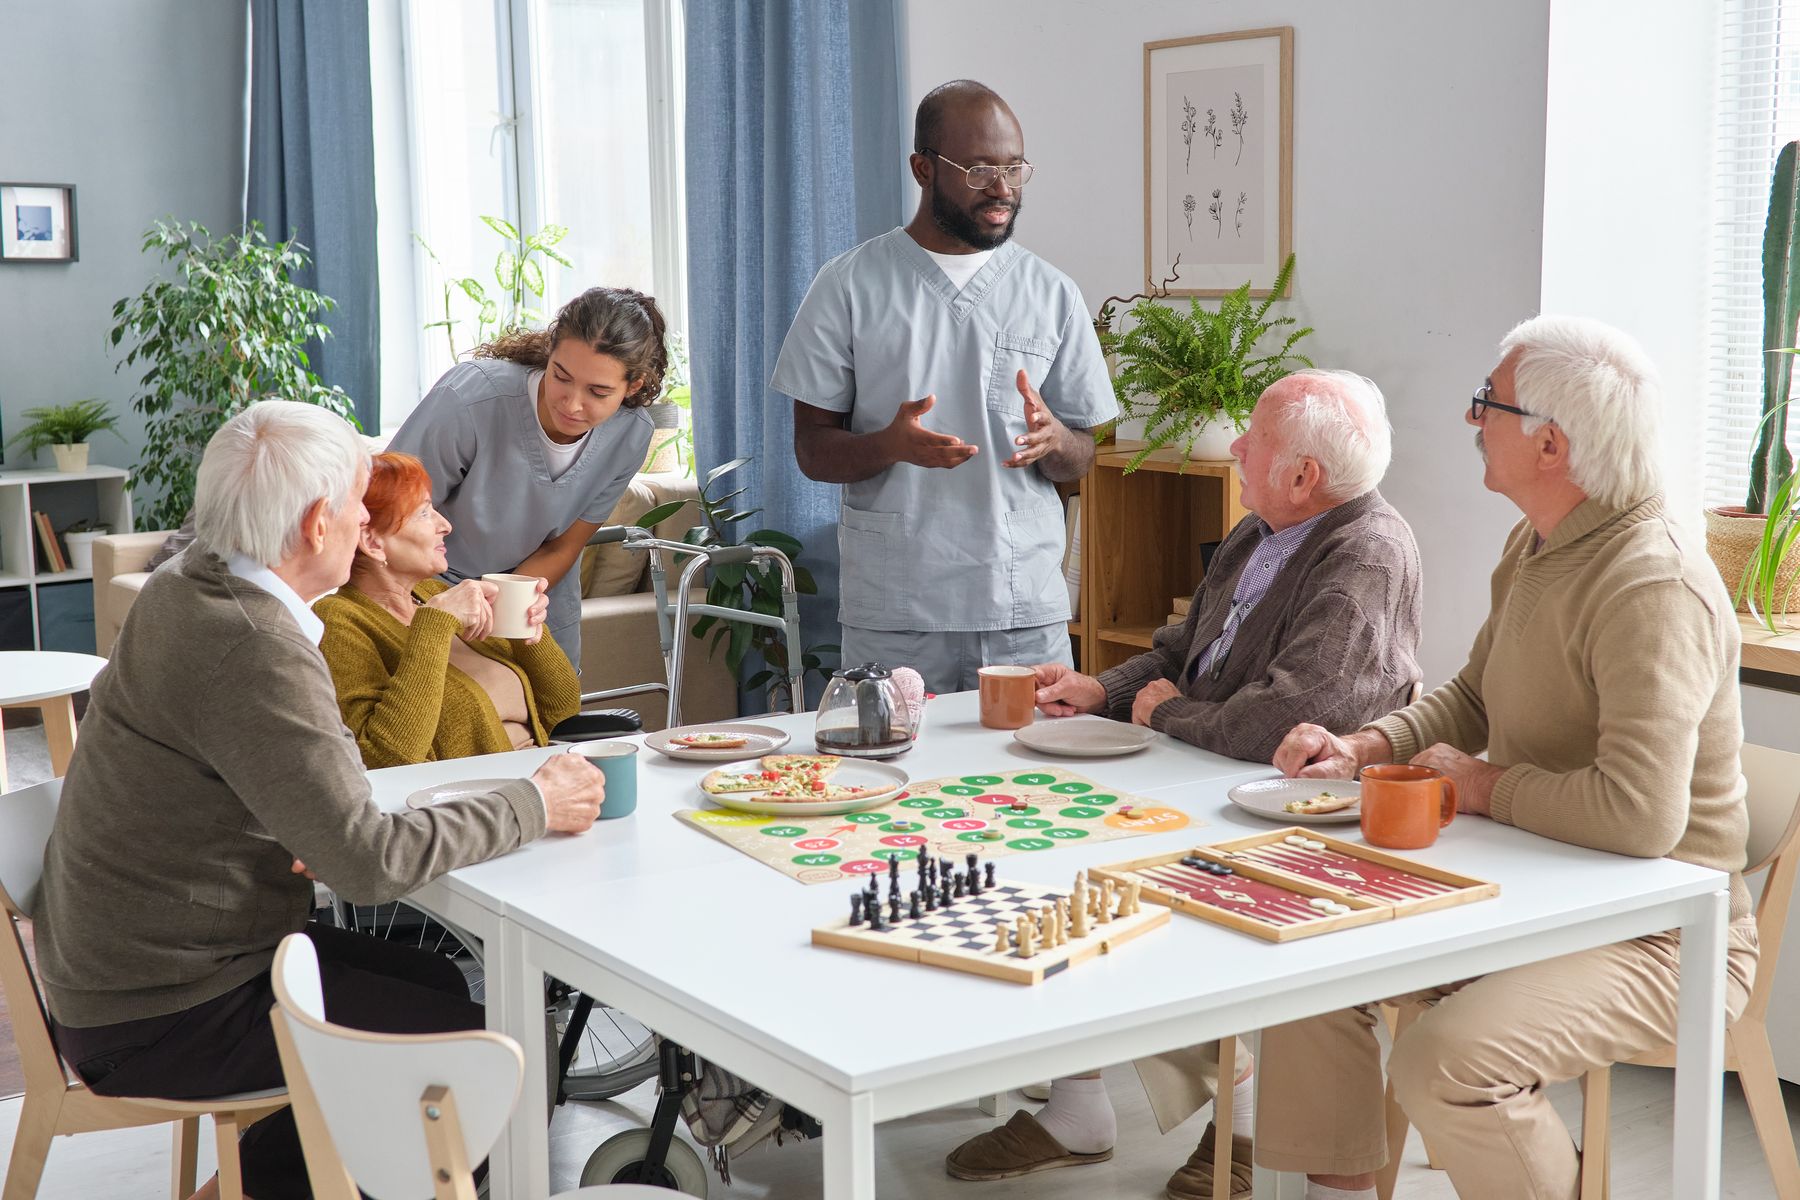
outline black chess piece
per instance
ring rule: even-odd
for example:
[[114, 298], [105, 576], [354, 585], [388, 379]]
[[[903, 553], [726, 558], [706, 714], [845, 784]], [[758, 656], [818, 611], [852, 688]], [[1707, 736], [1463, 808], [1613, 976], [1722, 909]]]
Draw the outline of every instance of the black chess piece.
[[947, 909], [951, 907], [952, 899], [952, 885], [947, 881], [940, 884], [940, 888], [939, 901], [940, 907]]
[[918, 920], [921, 916], [921, 897], [920, 892], [915, 890], [911, 893], [910, 897], [909, 918], [913, 920]]
[[965, 855], [965, 862], [971, 875], [977, 871], [980, 860], [979, 853], [969, 853]]
[[890, 882], [896, 887], [898, 887], [900, 871], [900, 860], [897, 855], [888, 860]]
[[951, 859], [947, 857], [940, 857], [938, 861], [938, 880], [940, 884], [947, 883], [953, 872], [953, 867]]
[[851, 912], [849, 922], [854, 927], [864, 923], [863, 909], [863, 893], [859, 891], [851, 896]]
[[897, 891], [890, 895], [888, 909], [888, 919], [892, 922], [897, 923], [900, 919], [900, 899]]
[[925, 910], [929, 912], [936, 911], [938, 906], [937, 901], [937, 889], [929, 885], [923, 889], [924, 903]]
[[989, 888], [997, 887], [996, 880], [996, 864], [990, 861], [985, 864], [985, 876], [984, 885]]
[[958, 898], [962, 898], [965, 894], [965, 876], [959, 872], [954, 875], [953, 897]]
[[883, 931], [887, 926], [883, 919], [881, 908], [878, 903], [869, 907], [868, 916], [868, 928], [872, 931]]

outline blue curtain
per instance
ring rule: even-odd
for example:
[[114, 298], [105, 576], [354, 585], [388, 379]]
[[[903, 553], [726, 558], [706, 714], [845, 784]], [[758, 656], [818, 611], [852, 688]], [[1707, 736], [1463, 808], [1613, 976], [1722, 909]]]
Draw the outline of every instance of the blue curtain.
[[367, 6], [355, 3], [303, 3], [299, 0], [251, 0], [250, 101], [246, 221], [259, 220], [272, 242], [296, 235], [312, 254], [312, 263], [295, 281], [334, 299], [337, 307], [323, 318], [333, 336], [307, 348], [313, 369], [327, 385], [340, 386], [352, 399], [364, 430], [379, 432], [379, 326], [370, 60]]
[[837, 487], [806, 480], [794, 463], [791, 401], [767, 386], [783, 338], [816, 271], [830, 258], [899, 223], [904, 139], [899, 100], [895, 0], [688, 0], [686, 134], [690, 338], [696, 448], [701, 471], [740, 456], [754, 459], [735, 476], [763, 525], [793, 534], [805, 545], [802, 561], [818, 581], [819, 594], [802, 602], [802, 639], [809, 644], [838, 642]]

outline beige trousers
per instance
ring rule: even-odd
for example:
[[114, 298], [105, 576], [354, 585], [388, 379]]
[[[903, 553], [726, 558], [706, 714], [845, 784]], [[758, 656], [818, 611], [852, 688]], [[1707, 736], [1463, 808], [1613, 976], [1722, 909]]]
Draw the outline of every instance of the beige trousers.
[[[1670, 932], [1556, 958], [1404, 997], [1433, 1005], [1400, 1037], [1387, 1064], [1399, 1104], [1439, 1156], [1461, 1200], [1577, 1200], [1579, 1160], [1568, 1131], [1546, 1097], [1545, 1087], [1673, 1042], [1677, 1026], [1679, 938]], [[1256, 1160], [1279, 1171], [1351, 1175], [1378, 1170], [1386, 1161], [1383, 1081], [1373, 1006], [1359, 1006], [1263, 1031], [1258, 1071]], [[1734, 921], [1727, 938], [1727, 1011], [1734, 1020], [1747, 1003], [1758, 953], [1754, 920]]]
[[[1207, 1042], [1173, 1051], [1136, 1060], [1134, 1064], [1161, 1132], [1165, 1134], [1215, 1098], [1219, 1088], [1220, 1072], [1217, 1042]], [[1249, 1051], [1243, 1039], [1236, 1040], [1235, 1064], [1225, 1077], [1234, 1081], [1251, 1063]]]

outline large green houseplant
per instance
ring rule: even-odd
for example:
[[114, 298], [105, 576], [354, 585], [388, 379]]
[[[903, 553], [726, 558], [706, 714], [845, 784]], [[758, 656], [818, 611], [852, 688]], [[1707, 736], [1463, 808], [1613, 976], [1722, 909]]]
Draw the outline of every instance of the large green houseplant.
[[119, 300], [113, 307], [112, 346], [129, 341], [125, 357], [114, 370], [141, 364], [144, 368], [131, 404], [146, 418], [145, 439], [132, 486], [155, 489], [155, 499], [139, 508], [139, 526], [149, 530], [179, 527], [193, 506], [195, 474], [204, 447], [221, 425], [256, 400], [279, 399], [316, 404], [356, 424], [352, 402], [341, 389], [325, 386], [310, 368], [305, 344], [330, 335], [320, 318], [335, 306], [330, 299], [295, 283], [292, 276], [309, 261], [306, 248], [293, 239], [271, 244], [256, 222], [243, 231], [216, 238], [200, 224], [158, 221], [146, 232], [141, 249], [174, 266], [173, 277], [159, 275], [137, 296]]
[[1787, 445], [1787, 415], [1800, 307], [1800, 142], [1790, 142], [1777, 154], [1763, 239], [1763, 382], [1761, 411], [1750, 464], [1750, 483], [1744, 505], [1707, 509], [1707, 547], [1742, 611], [1751, 612], [1768, 630], [1777, 631], [1776, 615], [1800, 611], [1800, 554], [1794, 551], [1800, 536], [1800, 492], [1795, 486], [1793, 460]]
[[[1299, 367], [1313, 364], [1294, 347], [1313, 330], [1308, 326], [1278, 333], [1298, 323], [1292, 316], [1269, 317], [1271, 306], [1286, 290], [1296, 259], [1287, 257], [1267, 297], [1259, 302], [1251, 299], [1249, 282], [1222, 298], [1217, 309], [1209, 309], [1196, 297], [1185, 312], [1147, 296], [1128, 310], [1129, 325], [1121, 331], [1109, 328], [1100, 334], [1103, 350], [1119, 364], [1112, 383], [1124, 416], [1144, 421], [1144, 443], [1126, 470], [1136, 470], [1153, 451], [1179, 444], [1186, 462], [1210, 427], [1226, 443], [1245, 428], [1261, 391]], [[1270, 334], [1282, 339], [1276, 348], [1264, 346]], [[1226, 452], [1215, 447], [1205, 456], [1224, 457]]]
[[59, 471], [74, 472], [85, 470], [88, 464], [88, 438], [98, 432], [110, 432], [118, 436], [118, 416], [109, 411], [108, 405], [97, 398], [88, 398], [65, 404], [26, 409], [22, 415], [29, 423], [6, 444], [13, 446], [23, 444], [26, 453], [33, 455], [45, 447], [51, 448]]
[[[491, 287], [473, 275], [446, 278], [442, 285], [442, 316], [425, 324], [424, 329], [443, 328], [453, 363], [458, 357], [456, 330], [460, 324], [473, 325], [471, 348], [516, 328], [542, 327], [548, 318], [530, 302], [543, 300], [547, 286], [543, 260], [549, 260], [569, 268], [573, 264], [554, 248], [570, 233], [568, 227], [549, 223], [534, 233], [526, 234], [505, 219], [485, 214], [479, 219], [503, 241], [493, 266]], [[474, 310], [467, 319], [455, 315], [455, 296], [460, 293]], [[431, 246], [416, 231], [413, 237], [439, 267], [448, 270]]]

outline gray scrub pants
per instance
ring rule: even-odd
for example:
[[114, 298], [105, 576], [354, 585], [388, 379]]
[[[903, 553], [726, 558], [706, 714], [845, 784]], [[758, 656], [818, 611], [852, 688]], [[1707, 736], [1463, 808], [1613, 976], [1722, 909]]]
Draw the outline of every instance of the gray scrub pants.
[[1006, 630], [929, 632], [913, 631], [878, 631], [847, 626], [843, 627], [841, 662], [847, 668], [874, 661], [890, 668], [909, 666], [921, 674], [928, 692], [941, 694], [978, 688], [978, 668], [988, 665], [1034, 665], [1054, 662], [1073, 666], [1067, 623], [1061, 621], [1047, 625]]

